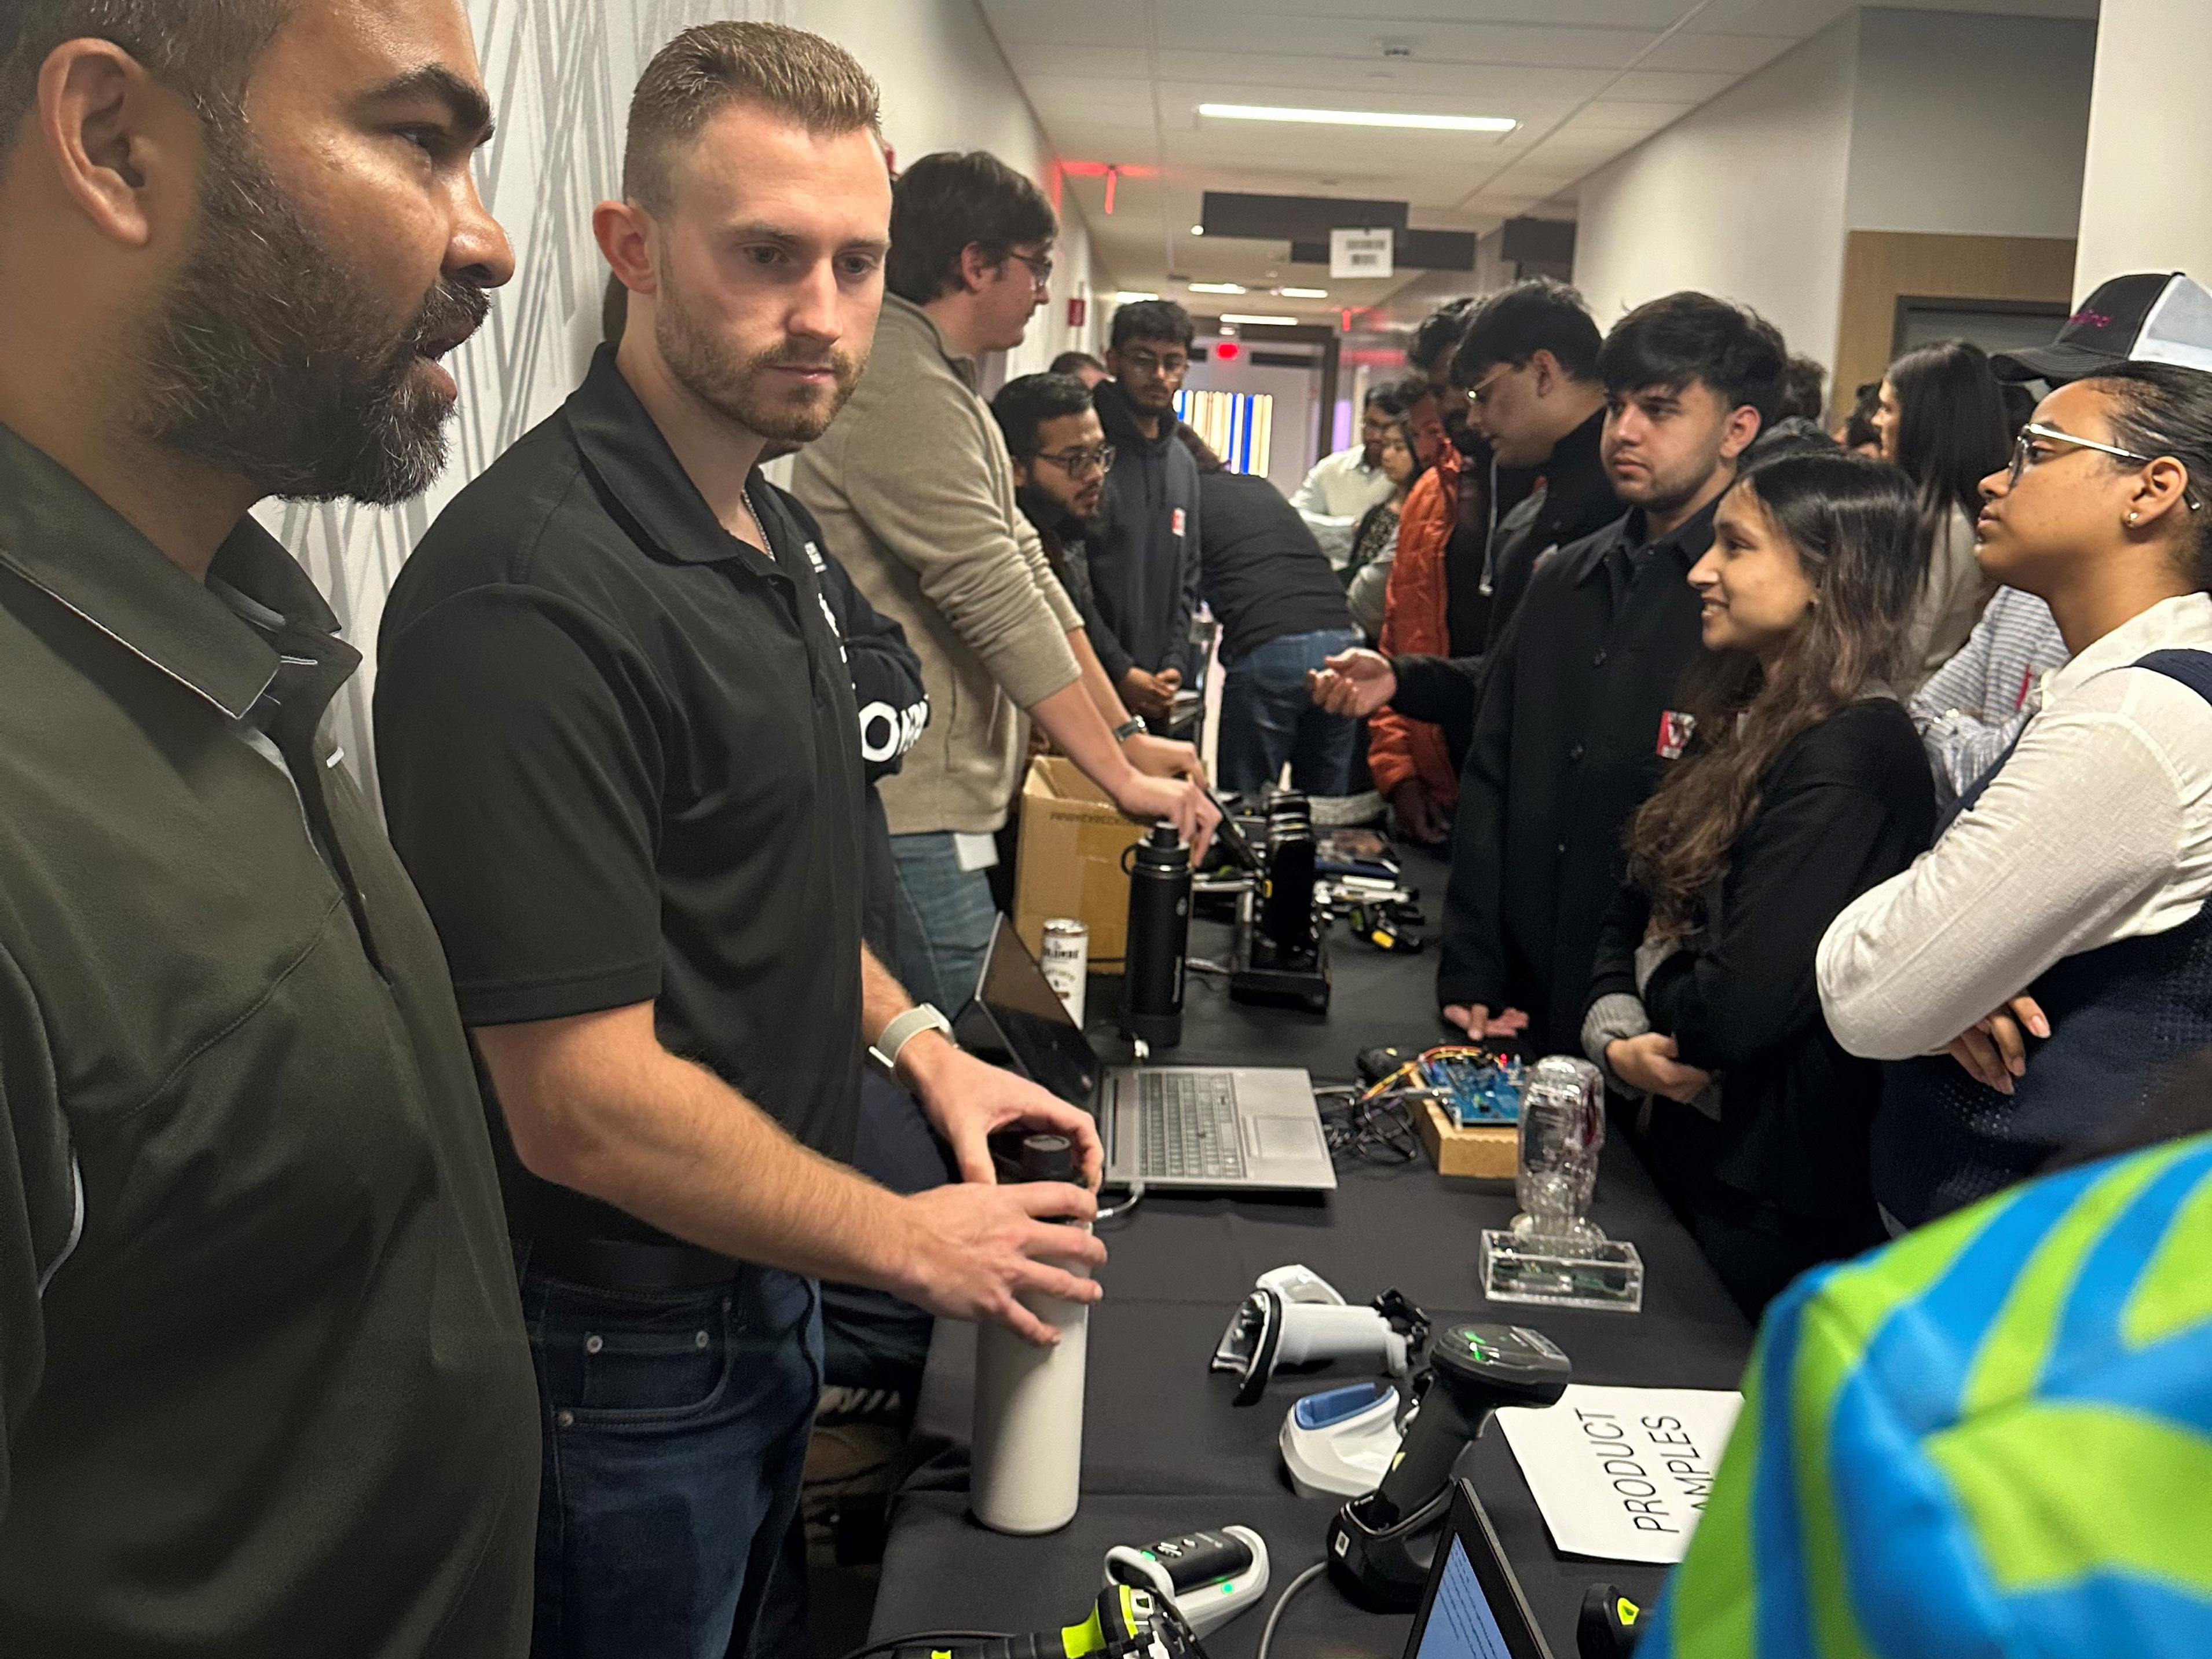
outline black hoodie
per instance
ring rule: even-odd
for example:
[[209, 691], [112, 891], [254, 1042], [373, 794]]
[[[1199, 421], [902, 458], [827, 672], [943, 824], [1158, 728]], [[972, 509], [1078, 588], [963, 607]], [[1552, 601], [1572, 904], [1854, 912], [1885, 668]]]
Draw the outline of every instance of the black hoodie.
[[1158, 438], [1148, 438], [1139, 429], [1135, 408], [1117, 383], [1107, 380], [1096, 387], [1093, 398], [1108, 440], [1116, 448], [1116, 460], [1106, 480], [1098, 532], [1089, 540], [1089, 569], [1097, 611], [1134, 663], [1152, 672], [1176, 667], [1188, 684], [1194, 683], [1188, 644], [1190, 620], [1197, 606], [1200, 568], [1199, 477], [1194, 460], [1174, 435], [1177, 420], [1171, 412], [1161, 416]]

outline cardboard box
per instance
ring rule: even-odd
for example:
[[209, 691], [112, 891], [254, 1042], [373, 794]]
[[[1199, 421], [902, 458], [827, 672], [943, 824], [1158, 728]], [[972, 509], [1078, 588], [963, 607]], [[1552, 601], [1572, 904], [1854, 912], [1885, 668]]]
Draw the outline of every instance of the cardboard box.
[[1123, 854], [1144, 835], [1144, 828], [1125, 816], [1072, 761], [1058, 756], [1038, 756], [1031, 761], [1022, 794], [1014, 920], [1018, 935], [1034, 956], [1040, 952], [1042, 922], [1056, 916], [1079, 919], [1090, 926], [1089, 958], [1093, 970], [1120, 973], [1125, 946], [1130, 879], [1122, 867]]
[[1518, 1130], [1516, 1126], [1496, 1125], [1462, 1128], [1454, 1124], [1447, 1112], [1432, 1101], [1419, 1101], [1413, 1115], [1415, 1130], [1441, 1174], [1447, 1177], [1512, 1181], [1517, 1172]]

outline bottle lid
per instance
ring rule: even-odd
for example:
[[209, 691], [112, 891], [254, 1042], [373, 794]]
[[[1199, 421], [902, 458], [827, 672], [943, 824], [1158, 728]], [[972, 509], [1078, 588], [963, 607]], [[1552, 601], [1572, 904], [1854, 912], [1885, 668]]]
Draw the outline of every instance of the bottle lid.
[[1025, 1182], [1060, 1181], [1075, 1183], [1082, 1180], [1072, 1139], [1053, 1133], [1036, 1133], [1025, 1135], [1022, 1140], [1019, 1158], [1021, 1179]]

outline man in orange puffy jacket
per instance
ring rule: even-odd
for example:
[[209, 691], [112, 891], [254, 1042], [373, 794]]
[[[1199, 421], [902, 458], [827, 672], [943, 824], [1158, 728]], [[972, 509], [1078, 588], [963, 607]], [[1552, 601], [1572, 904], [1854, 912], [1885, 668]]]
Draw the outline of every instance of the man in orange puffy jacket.
[[[1401, 512], [1396, 553], [1389, 580], [1383, 627], [1376, 645], [1386, 657], [1405, 653], [1449, 655], [1449, 621], [1445, 557], [1454, 530], [1462, 519], [1462, 482], [1470, 472], [1461, 445], [1466, 441], [1467, 401], [1449, 382], [1449, 364], [1476, 301], [1470, 296], [1445, 302], [1421, 322], [1409, 343], [1409, 366], [1427, 378], [1449, 437], [1441, 456], [1415, 483]], [[1369, 764], [1376, 788], [1390, 804], [1396, 831], [1404, 838], [1431, 846], [1443, 842], [1456, 794], [1458, 767], [1438, 726], [1382, 708], [1370, 722]], [[1486, 489], [1486, 466], [1471, 470], [1475, 489]]]

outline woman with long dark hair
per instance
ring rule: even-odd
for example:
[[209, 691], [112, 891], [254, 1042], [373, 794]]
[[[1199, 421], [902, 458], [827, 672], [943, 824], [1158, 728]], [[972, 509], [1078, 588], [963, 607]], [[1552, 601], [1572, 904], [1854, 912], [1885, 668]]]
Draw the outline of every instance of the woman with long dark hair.
[[1379, 638], [1384, 610], [1388, 579], [1395, 556], [1402, 509], [1413, 485], [1427, 467], [1419, 454], [1409, 420], [1402, 415], [1394, 419], [1380, 446], [1379, 468], [1392, 483], [1391, 495], [1368, 509], [1356, 529], [1351, 557], [1341, 573], [1353, 621], [1370, 642]]
[[2180, 1057], [2212, 1039], [2212, 374], [2129, 361], [2063, 387], [2043, 400], [2005, 467], [1983, 481], [1980, 556], [1991, 577], [2045, 600], [2072, 656], [2039, 684], [2033, 712], [2008, 757], [1960, 800], [1929, 854], [1838, 915], [1819, 950], [1821, 997], [1833, 1032], [1852, 1053], [1890, 1061], [1872, 1146], [1875, 1194], [1899, 1225], [1917, 1225], [2027, 1177], [2052, 1158], [2094, 1143], [2140, 1111]]
[[1868, 1182], [1866, 1151], [1879, 1068], [1844, 1054], [1823, 1026], [1814, 976], [1814, 951], [1826, 927], [1852, 898], [1905, 867], [1927, 844], [1935, 812], [1929, 770], [1914, 726], [1892, 689], [1917, 589], [1907, 550], [1917, 524], [1913, 491], [1894, 467], [1832, 450], [1783, 455], [1754, 467], [1721, 499], [1712, 546], [1689, 574], [1703, 600], [1703, 644], [1687, 728], [1662, 735], [1680, 757], [1631, 824], [1627, 873], [1601, 939], [1583, 1037], [1585, 1049], [1626, 1092], [1652, 1097], [1646, 1127], [1655, 1173], [1732, 1293], [1752, 1316], [1803, 1267], [1860, 1249], [1881, 1237]]
[[1892, 363], [1881, 384], [1873, 421], [1882, 458], [1901, 467], [1917, 491], [1918, 522], [1912, 552], [1927, 574], [1910, 628], [1910, 653], [1901, 671], [1899, 693], [1908, 696], [1963, 646], [1992, 590], [1977, 562], [1973, 525], [1981, 503], [1979, 481], [2004, 463], [2013, 436], [2002, 390], [1982, 349], [1961, 339], [1938, 340], [1905, 353]]

